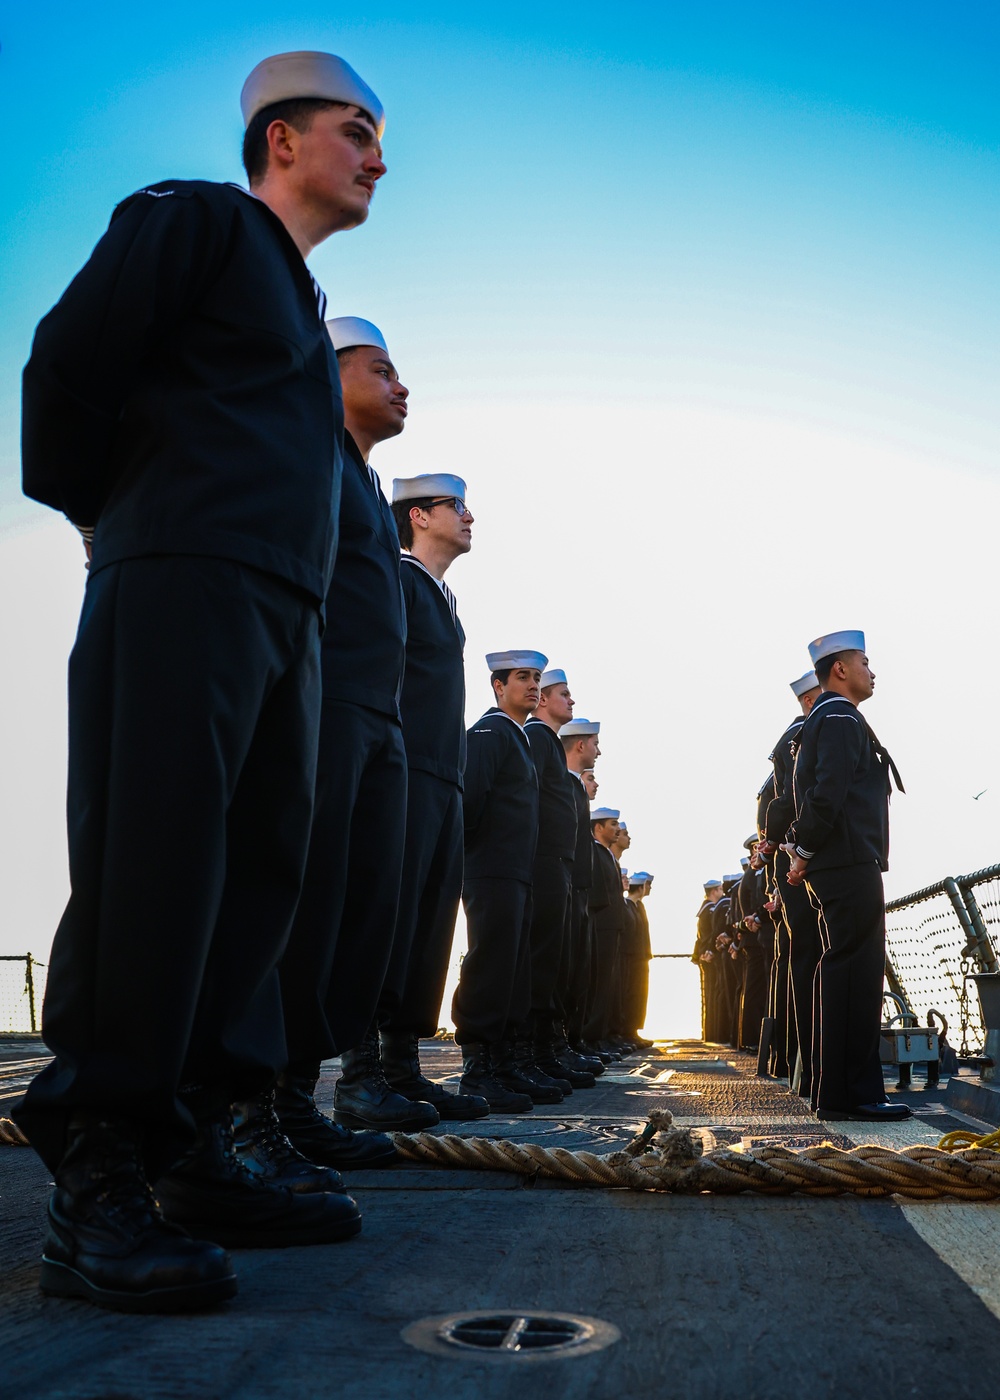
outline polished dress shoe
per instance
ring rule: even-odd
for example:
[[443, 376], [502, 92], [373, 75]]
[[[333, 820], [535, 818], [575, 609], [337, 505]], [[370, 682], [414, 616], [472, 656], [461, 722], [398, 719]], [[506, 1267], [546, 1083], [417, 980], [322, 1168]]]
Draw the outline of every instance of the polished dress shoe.
[[437, 1111], [441, 1120], [456, 1121], [473, 1121], [489, 1115], [491, 1105], [482, 1095], [454, 1092], [424, 1076], [421, 1069], [419, 1054], [419, 1040], [418, 1036], [382, 1031], [381, 1036], [381, 1062], [386, 1079], [393, 1090], [411, 1101], [430, 1103]]
[[490, 1047], [484, 1043], [466, 1043], [461, 1046], [463, 1057], [463, 1072], [459, 1084], [465, 1093], [485, 1098], [492, 1113], [503, 1114], [519, 1114], [531, 1112], [533, 1108], [533, 1100], [529, 1094], [513, 1089], [502, 1083], [494, 1074], [491, 1061]]
[[226, 1112], [199, 1123], [196, 1143], [174, 1167], [156, 1183], [156, 1192], [166, 1219], [199, 1236], [231, 1248], [262, 1248], [327, 1243], [350, 1239], [361, 1230], [361, 1212], [351, 1197], [339, 1192], [303, 1192], [276, 1185], [249, 1170], [235, 1153], [232, 1113]]
[[55, 1172], [55, 1187], [48, 1206], [48, 1232], [43, 1250], [40, 1287], [45, 1294], [82, 1299], [119, 1312], [162, 1313], [189, 1311], [217, 1305], [237, 1295], [237, 1279], [228, 1254], [215, 1243], [194, 1239], [164, 1220], [143, 1172], [135, 1129], [128, 1123], [80, 1114], [70, 1120], [67, 1151]]
[[904, 1121], [912, 1116], [912, 1111], [906, 1104], [895, 1104], [887, 1102], [876, 1102], [857, 1106], [847, 1109], [820, 1107], [816, 1109], [816, 1116], [823, 1121], [845, 1121], [888, 1122]]
[[334, 1167], [342, 1170], [380, 1167], [398, 1163], [399, 1157], [391, 1138], [382, 1133], [367, 1131], [355, 1132], [336, 1123], [317, 1108], [314, 1095], [320, 1069], [316, 1066], [290, 1068], [279, 1076], [275, 1091], [275, 1107], [281, 1128], [294, 1147], [311, 1162]]
[[359, 1046], [341, 1053], [342, 1076], [334, 1088], [334, 1119], [338, 1123], [349, 1128], [418, 1132], [434, 1126], [440, 1121], [439, 1113], [431, 1104], [424, 1101], [412, 1101], [392, 1088], [387, 1081], [381, 1062], [378, 1032], [370, 1029]]
[[251, 1100], [233, 1104], [234, 1145], [241, 1162], [252, 1173], [273, 1185], [286, 1187], [293, 1192], [346, 1192], [340, 1173], [330, 1166], [313, 1164], [292, 1145], [282, 1128], [274, 1109], [274, 1093], [272, 1089]]

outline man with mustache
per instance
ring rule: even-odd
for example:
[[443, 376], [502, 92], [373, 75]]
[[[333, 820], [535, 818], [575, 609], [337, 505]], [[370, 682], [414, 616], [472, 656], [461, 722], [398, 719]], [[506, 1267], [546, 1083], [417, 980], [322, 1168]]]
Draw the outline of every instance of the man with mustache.
[[[375, 1015], [391, 953], [400, 889], [406, 815], [407, 773], [399, 706], [405, 656], [406, 618], [400, 579], [399, 539], [393, 515], [369, 460], [372, 448], [404, 431], [407, 395], [380, 329], [364, 319], [346, 315], [327, 322], [344, 390], [345, 454], [338, 557], [326, 603], [326, 628], [321, 642], [323, 695], [314, 819], [302, 896], [280, 973], [288, 1042], [288, 1065], [278, 1081], [275, 1104], [282, 1129], [299, 1151], [313, 1161], [336, 1167], [372, 1166], [394, 1159], [391, 1140], [376, 1129], [420, 1130], [438, 1123], [438, 1113], [427, 1103], [409, 1101], [389, 1088], [381, 1068]], [[317, 1110], [314, 1093], [322, 1061], [339, 1052], [343, 1074], [335, 1089], [334, 1120]], [[264, 1102], [254, 1116], [267, 1121], [271, 1110]]]

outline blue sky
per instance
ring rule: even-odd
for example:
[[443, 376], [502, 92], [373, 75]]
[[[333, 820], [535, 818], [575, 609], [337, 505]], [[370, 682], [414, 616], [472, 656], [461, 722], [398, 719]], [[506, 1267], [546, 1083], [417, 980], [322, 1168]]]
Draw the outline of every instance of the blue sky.
[[[453, 571], [469, 636], [470, 694], [486, 700], [480, 653], [509, 645], [539, 646], [570, 673], [581, 709], [607, 724], [602, 798], [640, 816], [636, 860], [650, 870], [678, 864], [691, 887], [737, 860], [767, 753], [789, 716], [786, 682], [806, 669], [805, 640], [832, 628], [865, 626], [881, 681], [870, 719], [913, 780], [897, 819], [893, 893], [1000, 857], [1000, 827], [986, 799], [966, 809], [965, 788], [1000, 787], [1000, 748], [986, 733], [945, 765], [933, 726], [965, 724], [967, 660], [974, 658], [979, 694], [1000, 684], [991, 560], [998, 496], [998, 7], [984, 4], [852, 4], [386, 5], [369, 22], [310, 1], [276, 22], [271, 5], [243, 3], [21, 7], [0, 33], [0, 111], [8, 138], [0, 213], [5, 256], [0, 264], [0, 653], [12, 664], [0, 729], [8, 782], [0, 815], [0, 871], [18, 911], [17, 941], [42, 952], [62, 900], [63, 672], [83, 580], [76, 543], [49, 513], [19, 498], [17, 458], [17, 384], [34, 325], [85, 259], [121, 196], [168, 175], [239, 180], [239, 87], [261, 56], [293, 48], [332, 48], [351, 62], [385, 102], [387, 166], [368, 225], [328, 241], [311, 260], [335, 311], [378, 321], [413, 393], [407, 433], [372, 459], [385, 478], [438, 467], [465, 475], [478, 518], [474, 553]], [[920, 660], [929, 635], [962, 659], [931, 680]], [[935, 691], [935, 716], [906, 703], [912, 685]]]

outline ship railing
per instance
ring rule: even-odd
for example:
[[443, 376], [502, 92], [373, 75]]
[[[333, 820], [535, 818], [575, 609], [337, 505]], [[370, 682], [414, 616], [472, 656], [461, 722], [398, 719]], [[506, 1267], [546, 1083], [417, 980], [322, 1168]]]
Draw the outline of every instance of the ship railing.
[[1000, 972], [996, 951], [1000, 943], [1000, 863], [962, 876], [946, 876], [934, 884], [886, 903], [887, 944], [887, 982], [891, 991], [902, 996], [922, 1024], [932, 1009], [942, 1014], [949, 1024], [949, 1041], [962, 1059], [980, 1056], [986, 1041], [979, 1000], [970, 979], [974, 974]]
[[20, 955], [0, 955], [0, 1033], [37, 1033], [40, 1026], [42, 1001], [45, 987], [47, 967], [30, 953]]

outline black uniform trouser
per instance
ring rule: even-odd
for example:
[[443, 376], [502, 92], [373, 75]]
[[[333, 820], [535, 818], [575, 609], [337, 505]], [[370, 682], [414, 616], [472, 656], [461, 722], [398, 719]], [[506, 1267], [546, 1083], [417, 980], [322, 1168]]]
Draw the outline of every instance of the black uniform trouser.
[[813, 1107], [850, 1108], [884, 1099], [884, 1082], [879, 1052], [885, 958], [885, 918], [882, 874], [876, 862], [807, 873], [806, 888], [818, 911], [823, 948], [816, 974], [816, 1018], [814, 1022], [814, 1069], [812, 1093]]
[[373, 1023], [391, 953], [399, 897], [405, 830], [407, 770], [400, 725], [386, 715], [359, 705], [324, 698], [321, 717], [314, 816], [300, 903], [280, 970], [290, 1065], [308, 1068], [338, 1052], [355, 1048]]
[[770, 959], [751, 934], [745, 952], [746, 956], [740, 1016], [739, 1043], [742, 1049], [755, 1048], [759, 1045], [762, 1021], [767, 1011], [768, 983]]
[[604, 1041], [612, 1032], [619, 1006], [619, 974], [620, 932], [618, 928], [608, 923], [605, 916], [597, 915], [591, 925], [593, 947], [592, 976], [587, 1016], [584, 1028], [584, 1036], [587, 1041]]
[[484, 877], [466, 880], [462, 897], [467, 919], [468, 951], [463, 961], [452, 1007], [456, 1043], [461, 1044], [484, 1042], [490, 1044], [514, 1037], [530, 1009], [530, 962], [529, 933], [532, 910], [532, 891], [529, 883], [516, 880]]
[[[790, 1013], [794, 1021], [795, 1035], [801, 1062], [801, 1076], [797, 1092], [806, 1097], [811, 1097], [812, 1079], [814, 991], [816, 970], [822, 950], [818, 916], [804, 885], [792, 886], [787, 883], [787, 861], [776, 865], [777, 882], [782, 900], [782, 911], [789, 938]], [[790, 1072], [795, 1067], [790, 1061]]]
[[629, 959], [628, 996], [626, 1018], [626, 1033], [631, 1036], [644, 1027], [648, 997], [649, 961], [640, 950]]
[[591, 980], [591, 963], [592, 955], [589, 910], [589, 888], [572, 887], [570, 893], [570, 908], [568, 934], [564, 942], [555, 994], [556, 1009], [564, 1021], [568, 1038], [572, 1042], [581, 1039]]
[[550, 1015], [557, 1010], [556, 991], [563, 949], [569, 940], [572, 887], [572, 862], [557, 856], [538, 855], [534, 862], [532, 882], [532, 916], [529, 934], [531, 973], [531, 1012]]
[[279, 579], [231, 561], [191, 556], [158, 556], [110, 565], [90, 577], [70, 666], [68, 828], [71, 895], [52, 947], [42, 1030], [56, 1061], [35, 1079], [14, 1116], [51, 1170], [63, 1155], [69, 1117], [80, 1107], [139, 1123], [146, 1169], [153, 1180], [170, 1166], [193, 1136], [193, 1114], [209, 1114], [265, 1086], [283, 1065], [285, 1049], [277, 970], [300, 891], [312, 809], [319, 708], [318, 608], [312, 599]]
[[385, 1030], [402, 1034], [432, 1037], [437, 1030], [463, 882], [464, 843], [462, 793], [458, 787], [421, 770], [411, 768], [408, 775], [407, 814], [400, 901], [390, 964], [379, 1003], [379, 1022]]
[[797, 1051], [794, 1017], [791, 1006], [790, 973], [790, 944], [788, 930], [782, 918], [776, 918], [773, 923], [774, 935], [774, 957], [771, 966], [769, 992], [769, 1014], [774, 1019], [769, 1067], [770, 1074], [783, 1077], [793, 1072]]

